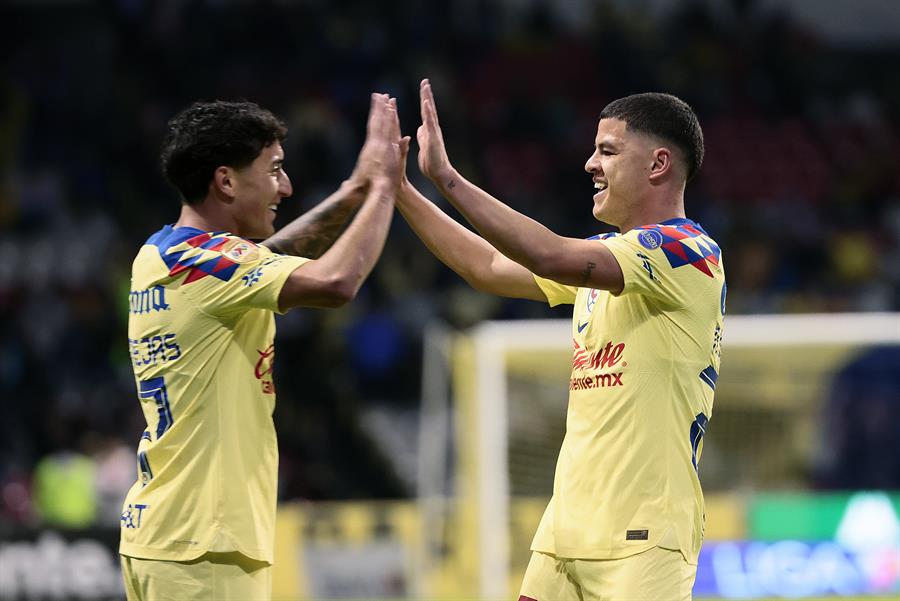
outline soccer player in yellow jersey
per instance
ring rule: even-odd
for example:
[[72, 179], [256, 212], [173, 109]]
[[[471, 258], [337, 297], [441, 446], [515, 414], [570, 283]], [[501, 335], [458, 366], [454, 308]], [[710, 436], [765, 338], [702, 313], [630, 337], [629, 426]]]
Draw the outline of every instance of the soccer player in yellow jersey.
[[593, 152], [584, 167], [594, 181], [593, 217], [617, 227], [619, 232], [585, 240], [562, 237], [510, 208], [464, 179], [452, 166], [446, 153], [430, 83], [426, 80], [420, 85], [422, 124], [418, 131], [420, 169], [480, 233], [481, 237], [458, 225], [403, 179], [397, 207], [431, 251], [477, 289], [500, 295], [574, 306], [572, 328], [573, 358], [565, 439], [560, 450], [551, 499], [532, 543], [532, 555], [521, 589], [519, 601], [638, 600], [668, 601], [690, 599], [704, 524], [703, 500], [697, 469], [719, 369], [726, 285], [720, 249], [700, 225], [685, 217], [683, 199], [686, 182], [696, 173], [703, 159], [703, 135], [694, 112], [682, 101], [668, 94], [638, 94], [611, 102], [600, 114]]
[[[196, 103], [171, 119], [161, 158], [166, 176], [183, 197], [179, 220], [150, 236], [134, 260], [130, 292], [129, 345], [139, 398], [147, 425], [137, 449], [138, 480], [128, 492], [122, 511], [120, 552], [128, 600], [265, 600], [271, 597], [270, 566], [273, 560], [278, 452], [272, 415], [276, 398], [273, 377], [275, 314], [296, 307], [336, 307], [351, 301], [379, 256], [391, 221], [400, 173], [401, 138], [394, 99], [373, 93], [366, 140], [353, 174], [331, 197], [275, 234], [273, 224], [278, 206], [292, 191], [281, 144], [286, 126], [271, 113], [250, 102]], [[357, 214], [342, 235], [337, 233], [355, 210]]]

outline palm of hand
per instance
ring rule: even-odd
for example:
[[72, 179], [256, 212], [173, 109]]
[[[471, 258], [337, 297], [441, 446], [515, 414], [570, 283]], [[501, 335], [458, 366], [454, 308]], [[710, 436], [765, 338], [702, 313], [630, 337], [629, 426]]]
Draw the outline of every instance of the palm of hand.
[[417, 137], [420, 149], [418, 156], [418, 160], [419, 168], [426, 177], [432, 178], [438, 175], [443, 166], [448, 163], [448, 159], [444, 145], [440, 129], [436, 128], [432, 132], [427, 125], [422, 125], [418, 128]]

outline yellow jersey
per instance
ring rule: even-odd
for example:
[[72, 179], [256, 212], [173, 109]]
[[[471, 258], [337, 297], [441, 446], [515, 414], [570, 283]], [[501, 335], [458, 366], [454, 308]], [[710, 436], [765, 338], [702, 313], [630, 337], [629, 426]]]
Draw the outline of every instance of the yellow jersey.
[[275, 327], [273, 312], [278, 310], [279, 292], [290, 273], [309, 259], [281, 255], [228, 233], [204, 232], [194, 228], [166, 226], [147, 240], [134, 260], [131, 281], [128, 339], [138, 396], [147, 424], [137, 449], [138, 480], [127, 493], [121, 517], [120, 554], [139, 558], [186, 561], [210, 551], [223, 552], [237, 551], [253, 559], [270, 562], [273, 558], [278, 452], [272, 415], [276, 401], [272, 375]]
[[703, 537], [704, 505], [697, 467], [702, 449], [702, 438], [712, 413], [714, 392], [719, 371], [726, 287], [720, 248], [696, 222], [681, 218], [594, 238], [612, 252], [624, 273], [624, 290], [618, 295], [599, 290], [562, 285], [542, 278], [535, 278], [551, 305], [573, 304], [573, 367], [570, 381], [566, 433], [556, 467], [553, 494], [533, 541], [532, 550], [567, 558], [592, 559], [618, 559], [658, 546], [681, 551], [687, 561], [695, 565]]

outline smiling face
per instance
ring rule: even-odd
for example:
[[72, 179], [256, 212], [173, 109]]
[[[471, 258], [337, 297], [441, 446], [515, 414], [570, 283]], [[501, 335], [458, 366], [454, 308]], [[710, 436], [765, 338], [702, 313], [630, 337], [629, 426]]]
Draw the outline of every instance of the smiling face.
[[233, 198], [230, 208], [232, 219], [236, 226], [232, 233], [245, 238], [256, 239], [264, 239], [274, 234], [274, 222], [278, 205], [282, 198], [290, 196], [293, 192], [290, 179], [283, 169], [284, 152], [280, 143], [277, 141], [265, 147], [251, 164], [239, 169], [233, 169], [231, 174]]
[[627, 122], [617, 119], [601, 119], [598, 124], [594, 151], [585, 164], [585, 170], [591, 174], [596, 192], [593, 197], [594, 204], [592, 212], [596, 219], [621, 228], [623, 224], [630, 223], [651, 186], [649, 177], [654, 164], [656, 144], [647, 136], [627, 131]]

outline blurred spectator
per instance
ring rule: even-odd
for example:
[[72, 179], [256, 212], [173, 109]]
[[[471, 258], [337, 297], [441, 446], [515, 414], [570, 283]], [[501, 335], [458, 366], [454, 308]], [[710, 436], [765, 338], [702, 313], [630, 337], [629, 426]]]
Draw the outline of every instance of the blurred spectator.
[[97, 497], [95, 488], [96, 464], [91, 458], [71, 450], [62, 450], [44, 456], [36, 465], [33, 480], [36, 507], [44, 523], [48, 525], [71, 529], [88, 527], [94, 523], [97, 510]]
[[897, 425], [900, 421], [900, 347], [886, 346], [866, 351], [843, 368], [835, 378], [825, 407], [824, 428], [818, 463], [815, 467], [815, 482], [822, 488], [844, 490], [864, 489], [871, 490], [888, 490], [896, 488], [900, 482], [900, 439], [897, 435]]

